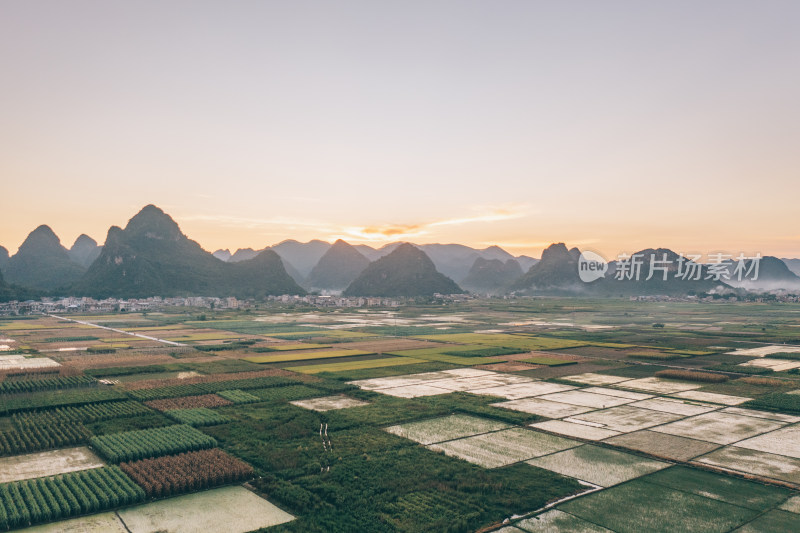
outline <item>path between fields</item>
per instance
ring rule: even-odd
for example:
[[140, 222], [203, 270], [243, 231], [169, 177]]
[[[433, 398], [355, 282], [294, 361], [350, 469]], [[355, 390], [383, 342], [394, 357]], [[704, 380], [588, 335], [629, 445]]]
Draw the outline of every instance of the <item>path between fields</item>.
[[117, 333], [128, 335], [158, 342], [173, 346], [185, 347], [189, 346], [187, 344], [161, 339], [133, 332], [126, 331], [83, 321], [68, 318], [49, 314], [47, 316], [61, 320], [77, 323], [111, 331]]

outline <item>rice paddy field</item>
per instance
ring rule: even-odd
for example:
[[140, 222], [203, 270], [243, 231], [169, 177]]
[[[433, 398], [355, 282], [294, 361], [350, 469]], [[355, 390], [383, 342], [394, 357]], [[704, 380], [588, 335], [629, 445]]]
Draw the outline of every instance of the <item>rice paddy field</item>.
[[[550, 298], [427, 304], [388, 309], [334, 310], [264, 307], [243, 311], [190, 311], [52, 316], [0, 317], [0, 530], [129, 532], [219, 530], [282, 533], [350, 531], [391, 532], [530, 532], [799, 531], [800, 519], [800, 365], [792, 354], [800, 353], [800, 308], [793, 304], [599, 301]], [[158, 465], [178, 465], [196, 452], [220, 458], [220, 450], [247, 468], [236, 473], [197, 463], [194, 478], [164, 486], [144, 500], [117, 462], [158, 461]], [[106, 500], [101, 483], [113, 483], [138, 495]], [[56, 487], [77, 498], [62, 505], [42, 487]]]

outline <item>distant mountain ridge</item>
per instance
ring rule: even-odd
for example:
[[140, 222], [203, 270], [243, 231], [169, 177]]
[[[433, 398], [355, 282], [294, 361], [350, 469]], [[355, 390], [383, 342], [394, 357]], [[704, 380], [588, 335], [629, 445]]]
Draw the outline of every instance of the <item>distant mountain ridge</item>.
[[474, 293], [495, 295], [504, 293], [517, 280], [523, 276], [523, 271], [518, 262], [512, 258], [505, 261], [498, 259], [485, 259], [478, 256], [473, 264], [467, 276], [460, 284], [463, 288]]
[[372, 262], [366, 268], [350, 285], [344, 292], [345, 296], [405, 297], [431, 296], [436, 293], [445, 294], [456, 294], [464, 292], [454, 281], [438, 271], [430, 258], [420, 248], [408, 243], [403, 243], [396, 247], [391, 253]]
[[222, 262], [183, 234], [177, 224], [162, 210], [149, 204], [129, 221], [124, 230], [114, 226], [109, 231], [101, 254], [73, 289], [76, 294], [98, 297], [112, 297], [183, 296], [190, 295], [251, 297], [258, 298], [273, 294], [305, 294], [304, 290], [289, 277], [278, 255], [270, 250], [262, 252], [253, 259], [233, 264]]
[[60, 240], [49, 226], [41, 225], [31, 232], [20, 247], [17, 253], [8, 260], [3, 270], [7, 283], [38, 290], [52, 291], [60, 288], [64, 288], [76, 281], [83, 275], [85, 268], [72, 260], [67, 249], [62, 246]]
[[83, 234], [78, 237], [69, 251], [70, 258], [76, 263], [87, 269], [99, 256], [103, 246], [99, 246], [95, 240], [85, 234]]
[[335, 242], [324, 254], [311, 272], [307, 280], [306, 286], [312, 289], [335, 291], [341, 291], [347, 288], [369, 265], [370, 261], [354, 247], [340, 239]]

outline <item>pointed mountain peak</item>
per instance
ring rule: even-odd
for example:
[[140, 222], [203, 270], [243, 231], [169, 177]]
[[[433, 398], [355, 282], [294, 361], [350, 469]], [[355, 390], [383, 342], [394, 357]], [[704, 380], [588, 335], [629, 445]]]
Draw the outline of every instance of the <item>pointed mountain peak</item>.
[[94, 239], [89, 236], [85, 234], [81, 234], [76, 240], [71, 248], [73, 251], [79, 248], [84, 247], [96, 247], [97, 243]]
[[175, 241], [185, 238], [176, 222], [167, 214], [162, 210], [154, 205], [150, 204], [141, 209], [134, 217], [130, 219], [125, 229], [126, 233], [142, 236], [149, 238]]
[[60, 240], [50, 227], [46, 225], [41, 225], [29, 234], [21, 246], [20, 249], [34, 245], [38, 246], [45, 245], [61, 247]]

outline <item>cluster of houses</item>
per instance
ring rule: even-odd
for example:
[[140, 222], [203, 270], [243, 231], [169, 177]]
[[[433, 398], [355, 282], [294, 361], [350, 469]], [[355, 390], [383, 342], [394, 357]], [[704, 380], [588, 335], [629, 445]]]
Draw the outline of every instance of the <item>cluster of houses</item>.
[[[266, 302], [257, 303], [253, 300], [242, 300], [232, 297], [223, 298], [211, 297], [153, 297], [142, 299], [125, 299], [111, 298], [99, 300], [86, 297], [44, 298], [37, 300], [0, 302], [0, 315], [84, 313], [128, 312], [140, 312], [159, 311], [167, 308], [186, 307], [216, 310], [235, 309], [253, 309], [271, 305], [285, 305], [308, 306], [324, 308], [391, 307], [397, 307], [408, 301], [403, 298], [361, 297], [348, 297], [325, 295], [282, 295], [269, 297]], [[457, 301], [472, 298], [465, 295], [435, 295], [435, 299], [445, 302]]]

